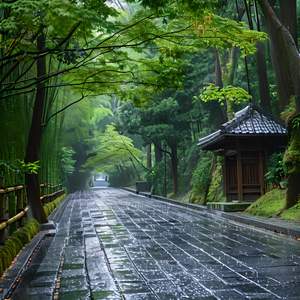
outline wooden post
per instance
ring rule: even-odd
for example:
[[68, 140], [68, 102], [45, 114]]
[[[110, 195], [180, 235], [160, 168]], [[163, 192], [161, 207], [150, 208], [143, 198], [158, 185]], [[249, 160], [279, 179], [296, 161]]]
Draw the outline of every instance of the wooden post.
[[237, 157], [237, 181], [238, 195], [238, 199], [239, 201], [243, 201], [243, 186], [242, 169], [242, 159], [240, 150], [238, 150]]
[[[0, 194], [0, 222], [4, 221], [5, 217], [5, 196], [4, 194]], [[5, 228], [4, 230], [0, 230], [0, 244], [3, 244], [4, 243], [5, 235]]]
[[259, 175], [260, 189], [260, 193], [262, 196], [265, 192], [265, 188], [264, 171], [264, 157], [265, 157], [263, 152], [261, 151], [259, 151]]
[[[9, 218], [11, 218], [15, 216], [16, 214], [17, 202], [16, 191], [15, 191], [8, 193], [8, 202], [9, 214]], [[14, 223], [9, 226], [9, 234], [13, 233], [16, 229], [18, 224]]]
[[226, 202], [228, 202], [228, 196], [227, 198], [228, 191], [227, 180], [227, 176], [226, 172], [227, 174], [226, 168], [227, 166], [226, 159], [227, 161], [226, 156], [224, 153], [223, 171], [223, 181], [224, 191]]
[[[4, 221], [5, 217], [5, 194], [1, 193], [0, 196], [0, 222]], [[4, 241], [5, 237], [5, 230], [0, 230], [0, 243], [1, 245]], [[4, 177], [2, 176], [0, 176], [0, 188], [3, 189], [4, 187]]]
[[[22, 190], [24, 189], [20, 189], [16, 191], [16, 208], [17, 208], [16, 212], [19, 213], [23, 210], [23, 203]], [[21, 227], [23, 223], [23, 218], [21, 218], [17, 223], [17, 227]]]

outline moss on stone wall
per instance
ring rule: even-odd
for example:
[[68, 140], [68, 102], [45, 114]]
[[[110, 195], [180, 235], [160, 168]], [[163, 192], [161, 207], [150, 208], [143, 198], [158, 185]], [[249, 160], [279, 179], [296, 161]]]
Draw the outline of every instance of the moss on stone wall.
[[55, 208], [64, 200], [65, 196], [66, 195], [63, 195], [59, 197], [53, 201], [48, 203], [44, 205], [44, 210], [47, 217], [51, 214], [52, 210], [53, 212]]
[[277, 214], [281, 212], [284, 207], [285, 201], [286, 191], [284, 190], [278, 189], [274, 189], [270, 191], [263, 195], [244, 211], [250, 214], [259, 216], [270, 217]]
[[255, 201], [252, 205], [247, 208], [245, 212], [253, 215], [266, 217], [270, 217], [274, 216], [279, 217], [286, 220], [296, 221], [300, 221], [300, 201], [295, 205], [289, 209], [283, 210], [285, 206], [286, 190], [280, 189], [273, 189]]
[[190, 195], [190, 202], [200, 204], [206, 204], [206, 202], [220, 202], [225, 201], [223, 186], [223, 171], [222, 173], [223, 157], [213, 157], [210, 153], [206, 154], [206, 152], [199, 161], [197, 167], [193, 173], [192, 184], [192, 189]]
[[[31, 219], [26, 222], [24, 226], [15, 231], [12, 235], [8, 237], [3, 246], [0, 246], [0, 277], [5, 270], [9, 267], [14, 259], [18, 254], [21, 249], [38, 233], [39, 229], [39, 223], [35, 219]], [[54, 209], [64, 200], [65, 196], [63, 195], [53, 201], [44, 205], [44, 209], [47, 216], [49, 216]]]
[[287, 149], [284, 155], [284, 159], [283, 161], [286, 167], [286, 170], [288, 174], [293, 174], [300, 173], [300, 116], [297, 116], [292, 120], [290, 125], [289, 126], [290, 137], [290, 141]]
[[300, 219], [300, 203], [298, 202], [297, 204], [290, 208], [282, 212], [280, 216], [282, 216], [280, 217], [287, 220], [298, 221], [299, 223]]
[[0, 247], [0, 275], [2, 275], [5, 270], [9, 267], [15, 257], [26, 243], [27, 243], [36, 235], [39, 230], [39, 223], [34, 219], [30, 219], [32, 220], [27, 221], [24, 226], [16, 231], [5, 241], [4, 245]]
[[207, 198], [207, 202], [219, 202], [226, 201], [224, 194], [223, 181], [223, 174], [222, 170], [223, 160], [221, 157], [218, 157], [216, 164], [216, 166], [212, 174], [212, 177], [208, 192]]

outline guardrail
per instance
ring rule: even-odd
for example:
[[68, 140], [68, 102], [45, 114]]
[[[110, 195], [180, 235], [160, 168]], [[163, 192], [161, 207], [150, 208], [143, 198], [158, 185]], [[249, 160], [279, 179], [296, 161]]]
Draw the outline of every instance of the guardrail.
[[[0, 245], [4, 241], [6, 234], [8, 228], [8, 235], [15, 231], [19, 227], [21, 227], [29, 209], [27, 205], [26, 186], [24, 185], [11, 186], [13, 187], [0, 188]], [[40, 198], [43, 204], [51, 202], [64, 193], [62, 185], [53, 185], [44, 183], [40, 185], [41, 192], [42, 196]]]

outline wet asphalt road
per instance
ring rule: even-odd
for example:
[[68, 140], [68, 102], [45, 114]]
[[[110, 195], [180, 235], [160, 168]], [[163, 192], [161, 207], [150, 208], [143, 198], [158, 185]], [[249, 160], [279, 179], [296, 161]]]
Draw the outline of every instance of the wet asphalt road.
[[99, 299], [157, 300], [174, 299], [223, 299], [227, 300], [244, 299], [300, 299], [300, 242], [290, 240], [286, 238], [265, 233], [243, 226], [236, 226], [228, 221], [180, 207], [135, 195], [121, 190], [106, 188], [92, 192], [72, 194], [58, 225], [58, 231], [51, 243], [43, 259], [36, 264], [28, 282], [17, 290], [12, 299], [53, 299], [53, 292], [60, 300]]

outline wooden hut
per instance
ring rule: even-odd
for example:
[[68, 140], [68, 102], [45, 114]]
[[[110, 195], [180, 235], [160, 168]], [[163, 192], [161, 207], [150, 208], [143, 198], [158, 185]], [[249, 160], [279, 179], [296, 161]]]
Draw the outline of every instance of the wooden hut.
[[287, 132], [283, 125], [257, 107], [252, 104], [237, 112], [232, 120], [222, 125], [219, 130], [207, 136], [200, 139], [198, 145], [204, 150], [211, 150], [224, 157], [223, 173], [224, 179], [224, 190], [227, 201], [242, 201], [250, 202], [255, 200], [260, 196], [265, 193], [265, 183], [264, 176], [266, 169], [266, 161], [269, 155], [273, 152], [285, 148], [287, 141]]

